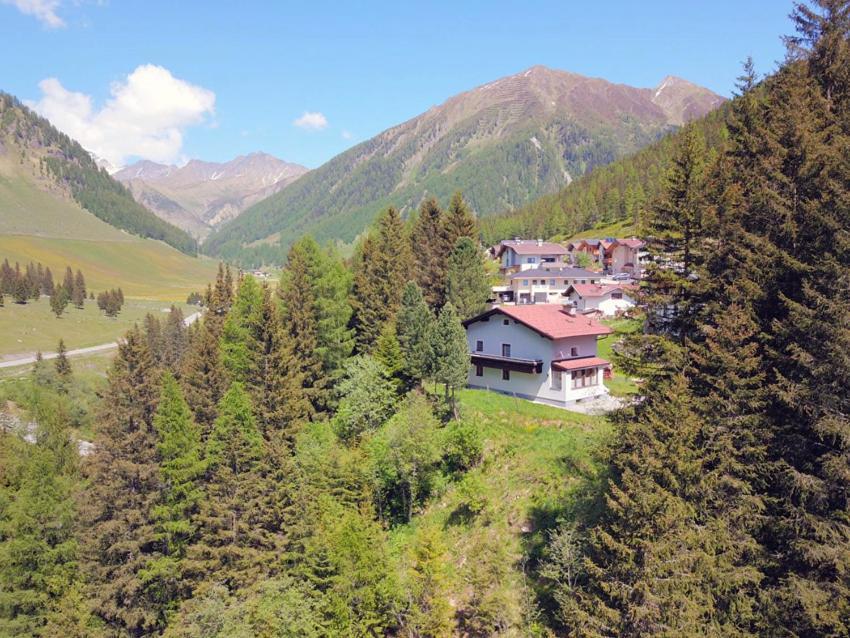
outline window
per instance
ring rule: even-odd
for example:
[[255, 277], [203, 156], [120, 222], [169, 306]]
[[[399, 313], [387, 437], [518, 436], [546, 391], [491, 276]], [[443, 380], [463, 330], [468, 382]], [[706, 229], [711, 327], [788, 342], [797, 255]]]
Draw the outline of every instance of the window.
[[506, 381], [510, 381], [510, 370], [506, 369], [502, 369], [502, 379]]
[[527, 263], [532, 264], [536, 263], [536, 257], [528, 257], [527, 259]]
[[597, 369], [593, 368], [593, 369], [580, 370], [572, 372], [572, 388], [575, 389], [593, 386], [597, 385], [598, 381], [597, 373]]
[[578, 355], [578, 348], [576, 347], [571, 347], [570, 352], [570, 356], [573, 357], [577, 357]]
[[551, 389], [560, 391], [563, 386], [562, 376], [562, 372], [558, 370], [553, 370], [551, 376]]
[[529, 280], [525, 279], [521, 281], [523, 286], [528, 286], [529, 284]]
[[586, 283], [586, 280], [582, 279], [584, 280], [581, 280], [581, 283], [584, 284]]
[[532, 285], [536, 286], [538, 284], [538, 280], [534, 279], [533, 281], [532, 279]]
[[483, 365], [477, 363], [476, 368], [476, 376], [478, 377], [482, 377], [483, 375]]
[[620, 292], [614, 292], [611, 294], [611, 298], [614, 299], [621, 299], [623, 298], [623, 294]]
[[509, 325], [510, 323], [509, 319], [504, 319], [503, 321], [503, 325]]
[[502, 356], [503, 357], [509, 358], [511, 355], [511, 345], [509, 344], [502, 344], [501, 348]]
[[550, 279], [549, 281], [549, 285], [551, 286], [555, 286], [556, 284], [556, 280], [554, 279]]
[[481, 340], [477, 340], [476, 343], [476, 351], [478, 352], [482, 352], [484, 348], [483, 345], [483, 341]]

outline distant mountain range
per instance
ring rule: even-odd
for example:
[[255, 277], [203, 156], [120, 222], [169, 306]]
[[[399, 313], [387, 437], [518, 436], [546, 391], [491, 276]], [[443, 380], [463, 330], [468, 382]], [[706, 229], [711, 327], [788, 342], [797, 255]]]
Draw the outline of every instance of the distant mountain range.
[[203, 248], [208, 253], [249, 262], [279, 259], [280, 251], [304, 233], [311, 233], [319, 240], [352, 241], [383, 208], [392, 204], [408, 214], [429, 194], [446, 202], [453, 191], [460, 190], [480, 216], [518, 207], [544, 194], [555, 192], [580, 175], [643, 147], [686, 122], [704, 115], [725, 101], [721, 96], [680, 78], [669, 76], [653, 88], [638, 88], [537, 66], [460, 94], [402, 124], [389, 129], [339, 155], [252, 207], [211, 234]]
[[286, 162], [267, 154], [258, 152], [238, 157], [228, 162], [220, 163], [192, 160], [182, 167], [160, 164], [143, 160], [122, 169], [112, 175], [127, 186], [137, 201], [167, 221], [202, 239], [214, 228], [234, 218], [251, 205], [279, 191], [309, 170], [300, 165]]

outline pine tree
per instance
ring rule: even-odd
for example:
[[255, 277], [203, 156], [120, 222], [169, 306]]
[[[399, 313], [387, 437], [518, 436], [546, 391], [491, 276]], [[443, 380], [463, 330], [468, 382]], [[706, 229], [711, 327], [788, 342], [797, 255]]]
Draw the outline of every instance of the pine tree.
[[119, 345], [118, 352], [108, 376], [108, 385], [104, 394], [93, 453], [86, 466], [87, 489], [81, 504], [84, 527], [81, 540], [85, 570], [95, 613], [115, 631], [138, 635], [161, 629], [164, 604], [155, 588], [150, 590], [139, 574], [151, 561], [161, 555], [159, 538], [153, 514], [162, 494], [158, 463], [157, 437], [153, 423], [158, 396], [159, 381], [154, 362], [140, 330], [134, 327]]
[[460, 238], [466, 237], [472, 240], [474, 244], [478, 244], [478, 230], [476, 220], [459, 191], [453, 194], [449, 207], [444, 215], [443, 226], [443, 241], [447, 251], [451, 251]]
[[217, 414], [217, 406], [228, 386], [227, 373], [221, 362], [219, 341], [216, 335], [210, 328], [206, 320], [198, 322], [191, 335], [188, 349], [183, 361], [180, 379], [186, 401], [190, 407], [201, 430], [203, 440], [207, 439]]
[[160, 502], [152, 511], [156, 542], [160, 545], [160, 555], [150, 560], [139, 573], [139, 577], [149, 592], [155, 596], [164, 615], [160, 622], [166, 624], [169, 610], [175, 610], [180, 600], [188, 596], [188, 583], [183, 579], [184, 561], [189, 544], [193, 541], [196, 533], [195, 517], [202, 497], [201, 480], [205, 471], [199, 430], [183, 397], [178, 384], [173, 375], [167, 372], [162, 377], [162, 388], [156, 413], [152, 419], [158, 440], [159, 469], [162, 492]]
[[445, 384], [445, 396], [450, 402], [456, 414], [455, 390], [466, 385], [470, 365], [469, 350], [466, 333], [458, 315], [451, 303], [447, 303], [441, 311], [431, 332], [431, 347], [433, 359], [432, 367], [434, 382]]
[[388, 322], [385, 326], [376, 344], [374, 355], [375, 360], [381, 364], [384, 368], [388, 377], [394, 380], [400, 390], [408, 381], [404, 372], [405, 362], [397, 336], [396, 327], [394, 322]]
[[411, 379], [421, 382], [431, 371], [430, 365], [433, 358], [431, 333], [433, 329], [434, 318], [418, 286], [410, 281], [404, 288], [402, 300], [396, 322], [398, 339], [404, 362], [404, 372]]
[[263, 292], [254, 278], [249, 275], [241, 279], [231, 308], [225, 318], [221, 332], [221, 360], [231, 380], [245, 383], [251, 378], [258, 363], [254, 357], [259, 347], [256, 342], [259, 326]]
[[62, 284], [69, 296], [69, 298], [72, 296], [74, 288], [75, 282], [74, 275], [72, 270], [70, 266], [67, 266], [65, 272], [63, 282]]
[[266, 453], [263, 438], [256, 423], [249, 397], [241, 383], [235, 381], [221, 400], [218, 416], [206, 446], [206, 462], [208, 466], [204, 497], [200, 504], [198, 540], [188, 551], [192, 572], [200, 579], [211, 577], [231, 588], [251, 584], [274, 569], [275, 559], [274, 553], [280, 542], [275, 533], [258, 524], [262, 516], [259, 507], [265, 488], [261, 479], [261, 467]]
[[46, 267], [43, 274], [41, 284], [41, 290], [42, 294], [49, 296], [53, 296], [55, 289], [55, 285], [52, 273], [50, 268]]
[[204, 301], [204, 305], [207, 310], [205, 320], [208, 324], [208, 328], [215, 336], [219, 335], [226, 316], [230, 309], [234, 296], [232, 274], [229, 267], [220, 263], [218, 269], [216, 280], [213, 287], [207, 289]]
[[70, 362], [67, 357], [67, 350], [63, 339], [60, 339], [57, 351], [57, 356], [55, 362], [55, 369], [60, 378], [64, 380], [68, 380], [72, 374], [72, 370]]
[[412, 230], [412, 245], [416, 276], [416, 280], [422, 290], [426, 300], [432, 308], [440, 308], [445, 301], [446, 283], [447, 255], [450, 249], [446, 245], [443, 229], [443, 213], [434, 197], [423, 200], [419, 209], [419, 213]]
[[176, 374], [179, 374], [183, 358], [188, 348], [188, 334], [182, 310], [172, 305], [163, 326], [162, 333], [163, 344], [162, 365]]
[[462, 237], [458, 240], [449, 257], [447, 280], [447, 300], [455, 307], [462, 319], [467, 319], [482, 313], [486, 308], [486, 304], [491, 292], [488, 276], [485, 269], [483, 256], [472, 240], [466, 237]]

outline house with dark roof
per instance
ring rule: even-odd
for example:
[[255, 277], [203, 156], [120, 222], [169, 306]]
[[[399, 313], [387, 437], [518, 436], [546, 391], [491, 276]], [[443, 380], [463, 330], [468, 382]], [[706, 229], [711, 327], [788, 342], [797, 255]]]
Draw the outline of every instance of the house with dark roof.
[[612, 333], [611, 329], [564, 306], [552, 304], [498, 306], [464, 322], [470, 350], [469, 386], [491, 390], [562, 407], [608, 393], [603, 381], [604, 372], [611, 364], [597, 355], [597, 338]]
[[495, 251], [495, 257], [500, 261], [500, 267], [503, 272], [511, 272], [520, 270], [551, 266], [556, 267], [563, 264], [567, 251], [565, 247], [556, 243], [543, 241], [542, 239], [530, 240], [516, 238], [512, 240], [502, 240]]

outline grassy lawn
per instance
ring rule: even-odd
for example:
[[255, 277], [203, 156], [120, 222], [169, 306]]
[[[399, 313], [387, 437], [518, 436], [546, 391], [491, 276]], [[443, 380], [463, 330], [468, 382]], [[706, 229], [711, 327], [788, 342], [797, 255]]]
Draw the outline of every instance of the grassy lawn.
[[[409, 545], [412, 536], [425, 529], [439, 528], [448, 556], [451, 597], [459, 602], [470, 595], [470, 570], [476, 570], [482, 552], [496, 552], [500, 556], [492, 558], [505, 572], [499, 576], [499, 595], [514, 626], [524, 624], [520, 618], [524, 605], [531, 593], [523, 571], [524, 558], [535, 553], [558, 517], [568, 509], [572, 500], [597, 474], [598, 468], [593, 455], [610, 430], [604, 417], [587, 416], [486, 391], [466, 389], [459, 392], [461, 417], [475, 423], [484, 441], [483, 460], [461, 480], [449, 483], [444, 492], [432, 499], [410, 524], [398, 527], [391, 532], [395, 549]], [[477, 501], [474, 511], [469, 511], [470, 500]]]
[[[84, 309], [79, 310], [70, 306], [60, 319], [50, 311], [49, 299], [45, 298], [22, 305], [14, 304], [7, 298], [4, 307], [0, 308], [0, 360], [17, 358], [9, 355], [25, 355], [39, 351], [55, 351], [60, 338], [64, 339], [66, 346], [69, 350], [102, 344], [115, 340], [126, 332], [133, 324], [141, 321], [148, 312], [163, 317], [163, 310], [169, 307], [169, 303], [134, 299], [127, 299], [121, 312], [117, 318], [108, 318], [98, 309], [94, 300], [87, 300]], [[178, 304], [186, 315], [196, 311], [195, 307]]]
[[[603, 338], [597, 342], [598, 356], [613, 362], [613, 346], [621, 340], [625, 335], [636, 332], [641, 329], [641, 321], [636, 319], [609, 319], [601, 322], [613, 329], [614, 333]], [[625, 396], [637, 393], [637, 387], [633, 379], [619, 372], [616, 365], [614, 365], [612, 378], [604, 382], [613, 396]]]

